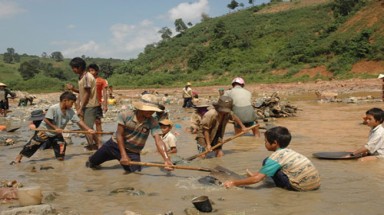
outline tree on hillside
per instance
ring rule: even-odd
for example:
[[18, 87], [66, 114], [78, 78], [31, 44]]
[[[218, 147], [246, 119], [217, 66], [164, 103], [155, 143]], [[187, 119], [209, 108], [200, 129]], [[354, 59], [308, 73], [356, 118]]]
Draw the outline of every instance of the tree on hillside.
[[360, 3], [360, 0], [334, 0], [334, 2], [332, 6], [333, 9], [336, 17], [339, 16], [345, 16], [352, 12], [356, 5]]
[[104, 62], [100, 64], [100, 70], [102, 73], [104, 78], [108, 78], [112, 75], [114, 71], [114, 67], [112, 66], [110, 62]]
[[222, 38], [226, 33], [227, 30], [226, 29], [225, 23], [222, 20], [218, 21], [215, 25], [213, 30], [214, 36], [214, 38], [219, 39], [217, 38]]
[[163, 27], [162, 29], [157, 32], [160, 34], [161, 34], [161, 38], [164, 40], [167, 40], [171, 38], [172, 34], [171, 28], [170, 30], [168, 27]]
[[43, 52], [41, 56], [43, 58], [47, 58], [48, 56], [49, 55], [45, 52]]
[[239, 6], [239, 4], [236, 0], [232, 0], [227, 6], [229, 9], [234, 10]]
[[15, 54], [15, 49], [13, 48], [7, 48], [7, 52], [3, 54], [3, 62], [6, 63], [10, 64], [13, 63], [20, 62], [20, 55], [16, 53]]
[[51, 58], [55, 60], [56, 62], [60, 62], [64, 60], [64, 58], [61, 52], [57, 51], [51, 53]]
[[21, 64], [18, 70], [23, 79], [26, 80], [33, 78], [35, 75], [39, 73], [40, 61], [36, 59], [32, 59], [32, 60], [21, 63]]
[[184, 22], [181, 18], [177, 19], [176, 19], [174, 23], [175, 24], [176, 32], [182, 33], [185, 32], [188, 28]]
[[210, 19], [209, 15], [205, 13], [202, 13], [201, 16], [201, 20], [202, 22], [206, 21]]
[[252, 5], [253, 7], [254, 5], [254, 0], [248, 0], [248, 3]]

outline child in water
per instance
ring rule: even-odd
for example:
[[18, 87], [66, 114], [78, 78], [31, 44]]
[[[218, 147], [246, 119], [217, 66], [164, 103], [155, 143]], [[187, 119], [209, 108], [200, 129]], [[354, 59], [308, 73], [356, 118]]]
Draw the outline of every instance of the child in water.
[[256, 173], [252, 173], [247, 170], [249, 177], [244, 179], [224, 181], [224, 187], [229, 188], [235, 186], [249, 185], [257, 183], [263, 180], [266, 176], [270, 176], [277, 186], [288, 190], [299, 191], [306, 191], [315, 190], [320, 187], [320, 177], [318, 171], [310, 160], [306, 157], [298, 153], [291, 149], [286, 148], [290, 143], [291, 139], [291, 135], [287, 128], [279, 126], [270, 129], [265, 132], [265, 146], [268, 151], [273, 151], [273, 153], [263, 161], [263, 167]]
[[371, 127], [369, 134], [368, 141], [365, 145], [351, 153], [351, 156], [363, 156], [358, 160], [362, 161], [376, 160], [379, 159], [384, 158], [384, 129], [382, 125], [384, 118], [384, 111], [379, 108], [373, 108], [366, 111], [366, 115], [364, 118], [364, 122], [367, 126]]

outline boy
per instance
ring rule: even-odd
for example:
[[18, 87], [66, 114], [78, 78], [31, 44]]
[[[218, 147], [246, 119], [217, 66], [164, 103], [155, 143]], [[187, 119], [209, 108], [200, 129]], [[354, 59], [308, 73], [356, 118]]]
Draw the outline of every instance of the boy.
[[2, 83], [0, 83], [0, 117], [1, 115], [5, 117], [7, 116], [7, 112], [9, 108], [8, 95], [10, 95], [12, 99], [16, 97], [16, 93], [13, 92], [8, 89], [6, 84]]
[[[220, 142], [224, 135], [226, 126], [229, 120], [233, 120], [241, 126], [242, 130], [245, 130], [246, 128], [242, 123], [238, 117], [231, 112], [233, 100], [229, 97], [225, 96], [221, 96], [217, 102], [213, 103], [214, 108], [205, 113], [201, 121], [201, 126], [197, 133], [196, 139], [199, 152], [211, 151], [211, 148]], [[224, 154], [221, 146], [214, 150], [216, 157], [222, 157]]]
[[52, 147], [54, 151], [56, 159], [63, 162], [64, 158], [66, 149], [66, 143], [63, 138], [62, 133], [63, 130], [69, 121], [76, 123], [84, 130], [86, 130], [91, 133], [95, 132], [87, 126], [86, 126], [84, 122], [80, 120], [73, 110], [72, 107], [76, 100], [76, 96], [72, 93], [67, 91], [61, 94], [60, 99], [60, 103], [50, 106], [44, 118], [39, 127], [39, 129], [46, 130], [55, 130], [55, 132], [41, 131], [36, 132], [29, 142], [25, 145], [20, 153], [21, 156], [16, 158], [15, 163], [20, 163], [22, 156], [31, 157], [39, 148], [42, 144], [46, 144], [46, 147]]
[[173, 122], [168, 119], [164, 119], [159, 122], [162, 133], [161, 137], [163, 142], [165, 143], [167, 153], [173, 154], [171, 153], [177, 153], [177, 151], [176, 144], [177, 140], [175, 136], [171, 131], [173, 124], [171, 123]]
[[[99, 66], [95, 64], [90, 64], [88, 67], [88, 71], [93, 75], [96, 80], [96, 94], [99, 105], [97, 107], [95, 123], [97, 133], [98, 132], [102, 132], [102, 124], [101, 119], [103, 116], [103, 111], [105, 114], [108, 110], [107, 99], [108, 101], [107, 94], [108, 88], [108, 84], [106, 80], [101, 77], [98, 76], [99, 72]], [[101, 139], [102, 139], [101, 135], [102, 134], [98, 135], [97, 142], [98, 148], [100, 148], [102, 143], [101, 144]]]
[[[92, 168], [96, 168], [101, 164], [107, 161], [117, 159], [123, 167], [128, 173], [137, 171], [141, 171], [141, 166], [135, 165], [130, 165], [130, 161], [140, 161], [140, 152], [144, 147], [150, 133], [152, 134], [158, 151], [162, 157], [165, 165], [172, 166], [172, 162], [166, 152], [164, 143], [161, 139], [160, 134], [162, 133], [157, 118], [152, 116], [155, 112], [159, 112], [163, 111], [156, 104], [143, 101], [138, 102], [131, 102], [135, 109], [136, 110], [126, 110], [119, 113], [117, 119], [117, 127], [116, 136], [113, 136], [110, 140], [106, 142], [90, 157], [86, 163], [86, 166]], [[172, 170], [172, 167], [166, 167], [165, 170]]]
[[[76, 112], [77, 112], [78, 116], [83, 120], [88, 127], [93, 128], [93, 126], [97, 117], [97, 112], [100, 105], [97, 99], [96, 88], [96, 81], [92, 74], [86, 71], [86, 63], [81, 57], [76, 57], [71, 60], [69, 64], [71, 67], [73, 72], [79, 75], [78, 89], [68, 88], [74, 92], [79, 93], [79, 98]], [[98, 140], [98, 135], [87, 134], [86, 136], [88, 145], [85, 148], [89, 150], [93, 150], [98, 148], [101, 146], [96, 144], [101, 143]], [[67, 87], [71, 87], [68, 84]]]
[[366, 117], [363, 119], [367, 126], [372, 127], [369, 134], [368, 141], [365, 145], [351, 153], [351, 156], [355, 156], [359, 155], [364, 157], [358, 159], [362, 161], [376, 160], [380, 158], [384, 158], [384, 129], [382, 125], [384, 118], [384, 111], [379, 108], [373, 108], [366, 111]]
[[227, 181], [223, 184], [227, 188], [235, 186], [249, 185], [257, 183], [263, 180], [267, 176], [271, 176], [277, 186], [288, 190], [301, 191], [317, 190], [320, 186], [320, 177], [318, 171], [309, 159], [302, 155], [290, 149], [286, 148], [289, 144], [291, 140], [291, 135], [287, 128], [279, 126], [267, 130], [265, 133], [265, 146], [268, 151], [274, 151], [271, 155], [263, 161], [263, 167], [256, 173], [252, 173], [247, 170], [249, 177], [244, 179]]

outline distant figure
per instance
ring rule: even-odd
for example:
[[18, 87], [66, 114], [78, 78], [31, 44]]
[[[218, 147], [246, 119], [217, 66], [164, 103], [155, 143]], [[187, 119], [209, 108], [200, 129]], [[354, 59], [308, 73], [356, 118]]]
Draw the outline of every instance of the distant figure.
[[186, 85], [183, 89], [182, 96], [184, 100], [183, 105], [182, 107], [185, 108], [189, 108], [193, 107], [192, 98], [192, 92], [191, 83], [189, 82], [188, 81]]
[[[244, 88], [245, 82], [241, 77], [236, 77], [232, 82], [232, 89], [225, 92], [224, 95], [233, 98], [233, 107], [232, 109], [236, 116], [238, 116], [243, 124], [247, 127], [249, 127], [257, 124], [256, 117], [257, 117], [254, 109], [252, 105], [252, 93]], [[254, 127], [252, 130], [254, 136], [260, 137], [260, 133], [258, 127]], [[241, 132], [240, 126], [235, 123], [234, 126], [235, 133], [237, 134]]]
[[166, 104], [171, 104], [171, 101], [168, 94], [166, 92], [162, 98], [162, 102], [164, 106]]
[[33, 105], [33, 101], [35, 97], [30, 95], [27, 95], [19, 99], [18, 107], [19, 106], [27, 106], [29, 101], [30, 105]]
[[248, 177], [244, 179], [224, 181], [224, 187], [229, 188], [235, 186], [239, 186], [255, 184], [261, 181], [268, 176], [272, 178], [276, 186], [289, 190], [298, 191], [306, 191], [315, 190], [320, 187], [320, 177], [318, 171], [313, 164], [307, 157], [287, 148], [291, 140], [291, 135], [287, 128], [281, 126], [268, 129], [265, 133], [265, 148], [269, 151], [273, 152], [270, 156], [264, 159], [262, 167], [257, 173], [251, 173], [247, 169]]
[[15, 93], [8, 89], [6, 84], [2, 83], [0, 83], [0, 116], [2, 116], [6, 117], [7, 116], [7, 112], [9, 108], [9, 104], [8, 97], [10, 94], [11, 98], [16, 98], [16, 93]]
[[168, 119], [164, 119], [160, 121], [159, 120], [160, 127], [162, 131], [162, 133], [161, 137], [163, 141], [165, 144], [167, 153], [174, 154], [172, 153], [177, 153], [177, 149], [176, 145], [177, 143], [177, 139], [173, 133], [171, 132], [173, 125], [172, 121], [171, 121]]
[[378, 79], [381, 79], [382, 81], [382, 101], [384, 101], [384, 74], [379, 74]]
[[219, 88], [218, 93], [219, 93], [219, 97], [224, 95], [224, 88]]
[[371, 128], [369, 133], [368, 142], [363, 146], [356, 150], [351, 153], [351, 156], [360, 156], [363, 157], [358, 160], [364, 161], [375, 160], [384, 158], [384, 129], [382, 125], [384, 121], [384, 111], [379, 108], [373, 108], [366, 111], [366, 115], [364, 119], [365, 124]]

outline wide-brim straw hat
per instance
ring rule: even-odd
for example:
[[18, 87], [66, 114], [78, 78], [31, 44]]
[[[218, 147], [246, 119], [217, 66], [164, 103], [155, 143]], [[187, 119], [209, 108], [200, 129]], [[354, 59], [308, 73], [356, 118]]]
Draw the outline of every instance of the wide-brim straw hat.
[[172, 126], [173, 124], [171, 120], [167, 119], [162, 119], [164, 120], [159, 121], [159, 124], [163, 125], [167, 125]]
[[151, 111], [158, 112], [162, 112], [162, 110], [156, 105], [151, 103], [147, 103], [142, 101], [138, 101], [136, 102], [132, 102], [133, 107], [138, 110], [145, 111]]
[[233, 101], [231, 97], [225, 96], [220, 96], [219, 100], [218, 101], [213, 103], [212, 105], [214, 106], [217, 111], [222, 112], [228, 113], [232, 111]]
[[188, 86], [191, 86], [191, 83], [189, 82], [188, 81], [186, 85]]
[[3, 83], [0, 82], [0, 87], [6, 87], [7, 85]]

